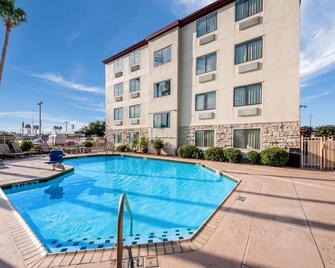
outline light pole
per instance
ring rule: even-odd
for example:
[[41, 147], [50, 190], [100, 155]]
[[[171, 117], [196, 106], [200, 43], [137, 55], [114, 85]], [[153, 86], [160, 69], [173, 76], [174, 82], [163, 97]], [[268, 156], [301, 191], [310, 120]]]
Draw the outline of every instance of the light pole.
[[41, 127], [42, 123], [41, 116], [41, 108], [43, 104], [43, 102], [41, 101], [36, 104], [39, 106], [39, 134], [41, 137]]
[[67, 121], [63, 122], [65, 123], [65, 128], [67, 133], [68, 127], [69, 122]]

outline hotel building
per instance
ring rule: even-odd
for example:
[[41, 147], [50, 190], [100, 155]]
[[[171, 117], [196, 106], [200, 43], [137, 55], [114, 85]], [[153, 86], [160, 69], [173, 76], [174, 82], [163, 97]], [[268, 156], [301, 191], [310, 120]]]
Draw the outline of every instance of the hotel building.
[[168, 154], [174, 154], [177, 147], [183, 144], [194, 144], [202, 148], [215, 146], [240, 148], [243, 152], [251, 149], [260, 150], [267, 147], [278, 146], [283, 148], [298, 147], [300, 143], [299, 132], [300, 93], [299, 70], [300, 22], [300, 0], [219, 0], [184, 18], [177, 20], [128, 48], [104, 60], [106, 80], [106, 134], [109, 144], [131, 144], [132, 140], [143, 135], [150, 139], [161, 138], [167, 143], [164, 151]]

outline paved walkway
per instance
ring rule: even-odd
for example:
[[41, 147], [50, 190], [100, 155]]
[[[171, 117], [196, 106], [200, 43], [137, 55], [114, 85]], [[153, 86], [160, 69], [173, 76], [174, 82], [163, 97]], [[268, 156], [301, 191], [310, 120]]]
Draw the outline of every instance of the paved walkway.
[[[209, 267], [250, 267], [254, 268], [277, 267], [309, 267], [313, 268], [324, 267], [335, 267], [335, 172], [323, 172], [319, 171], [232, 164], [225, 163], [205, 162], [210, 166], [242, 180], [235, 193], [227, 201], [220, 211], [222, 215], [217, 228], [204, 245], [199, 250], [186, 253], [177, 253], [165, 255], [160, 255], [157, 249], [159, 267], [180, 267], [184, 268]], [[53, 171], [44, 164], [42, 159], [35, 158], [28, 160], [19, 160], [6, 163], [7, 169], [0, 169], [0, 183], [23, 180], [27, 178], [43, 177], [53, 175]], [[24, 267], [23, 261], [6, 229], [6, 223], [0, 217], [0, 267]], [[67, 266], [70, 267], [113, 267], [115, 263], [110, 261], [100, 262], [103, 256], [93, 264]], [[78, 254], [73, 254], [72, 259], [76, 258]]]

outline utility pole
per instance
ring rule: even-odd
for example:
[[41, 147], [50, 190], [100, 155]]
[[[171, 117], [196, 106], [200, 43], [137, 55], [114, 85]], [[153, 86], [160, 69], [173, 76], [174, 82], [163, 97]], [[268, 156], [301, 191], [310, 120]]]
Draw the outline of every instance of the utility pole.
[[69, 122], [67, 121], [64, 122], [65, 124], [66, 133], [68, 130], [68, 126]]
[[41, 101], [36, 104], [39, 106], [39, 134], [41, 137], [41, 127], [42, 123], [41, 116], [41, 108], [43, 104], [43, 102]]
[[34, 112], [36, 111], [32, 110], [32, 131], [34, 136], [36, 134], [34, 128]]

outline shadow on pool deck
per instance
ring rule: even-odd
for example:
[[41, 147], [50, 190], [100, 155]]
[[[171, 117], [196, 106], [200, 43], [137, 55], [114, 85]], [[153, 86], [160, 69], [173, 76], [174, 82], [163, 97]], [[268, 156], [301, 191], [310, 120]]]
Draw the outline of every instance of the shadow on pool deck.
[[8, 263], [2, 259], [0, 259], [0, 267], [3, 268], [16, 268], [16, 267]]
[[272, 198], [284, 199], [291, 200], [295, 200], [305, 202], [311, 202], [325, 204], [335, 205], [335, 202], [323, 200], [314, 199], [304, 198], [300, 198], [287, 196], [270, 194], [260, 193], [253, 192], [249, 191], [237, 190], [236, 192], [244, 194], [258, 195]]

